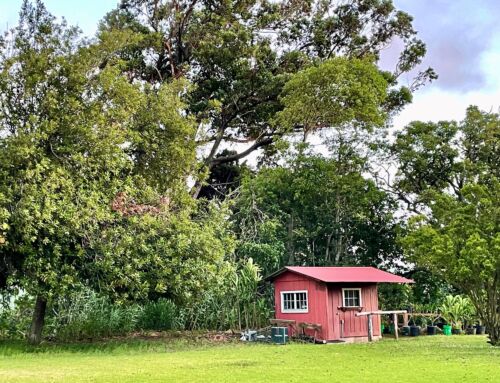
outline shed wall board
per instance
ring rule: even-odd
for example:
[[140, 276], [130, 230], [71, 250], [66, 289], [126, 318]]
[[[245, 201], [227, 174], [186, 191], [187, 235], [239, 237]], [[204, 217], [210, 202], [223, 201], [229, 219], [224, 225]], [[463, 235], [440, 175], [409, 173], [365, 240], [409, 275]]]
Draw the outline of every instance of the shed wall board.
[[[360, 309], [342, 309], [343, 304], [342, 297], [342, 288], [361, 288], [362, 307], [362, 311], [378, 310], [377, 284], [373, 283], [325, 283], [291, 272], [285, 272], [274, 279], [275, 291], [275, 301], [276, 319], [295, 320], [297, 324], [301, 322], [316, 323], [322, 326], [321, 334], [317, 334], [319, 339], [330, 340], [339, 340], [343, 338], [362, 338], [368, 335], [367, 317], [356, 317], [355, 315]], [[300, 291], [308, 290], [308, 313], [283, 313], [281, 309], [281, 291]], [[378, 338], [381, 334], [380, 325], [380, 316], [373, 315], [373, 335]], [[341, 335], [341, 323], [344, 319], [344, 333]]]
[[[368, 332], [367, 317], [356, 317], [355, 314], [361, 310], [354, 308], [342, 309], [342, 288], [361, 288], [362, 311], [369, 311], [378, 310], [378, 301], [377, 284], [338, 284], [330, 287], [329, 301], [332, 306], [332, 311], [336, 311], [338, 315], [334, 315], [334, 321], [333, 326], [337, 328], [334, 334], [335, 339], [340, 339], [341, 335], [340, 330], [341, 324], [340, 320], [344, 320], [344, 330], [343, 337], [366, 337]], [[373, 335], [376, 336], [380, 335], [380, 316], [376, 315], [372, 316], [373, 326]]]
[[[328, 290], [326, 284], [315, 280], [292, 273], [284, 273], [274, 280], [275, 288], [275, 303], [276, 319], [294, 320], [298, 323], [303, 322], [320, 324], [322, 328], [321, 334], [317, 334], [319, 339], [328, 339], [327, 332], [328, 321], [327, 317], [328, 303]], [[281, 309], [281, 292], [286, 291], [299, 291], [302, 290], [308, 290], [308, 313], [283, 313]], [[314, 335], [310, 330], [309, 335]]]

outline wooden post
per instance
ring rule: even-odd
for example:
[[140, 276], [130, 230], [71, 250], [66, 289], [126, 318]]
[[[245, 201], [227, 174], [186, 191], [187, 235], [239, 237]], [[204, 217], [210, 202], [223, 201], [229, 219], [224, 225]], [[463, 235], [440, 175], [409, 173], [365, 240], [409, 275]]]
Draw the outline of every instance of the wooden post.
[[372, 315], [370, 314], [367, 316], [368, 320], [368, 340], [370, 343], [373, 339], [373, 330]]
[[397, 313], [394, 313], [393, 315], [394, 329], [395, 338], [397, 341], [398, 337], [398, 320]]
[[404, 326], [408, 326], [409, 321], [409, 317], [408, 313], [404, 313], [406, 314], [403, 314], [403, 319], [404, 317], [403, 324]]
[[394, 329], [395, 333], [395, 338], [398, 339], [398, 314], [406, 314], [407, 312], [406, 310], [402, 310], [384, 311], [377, 310], [375, 311], [366, 311], [354, 313], [356, 317], [364, 316], [368, 316], [368, 339], [370, 342], [373, 338], [373, 330], [372, 315], [388, 315], [393, 314]]

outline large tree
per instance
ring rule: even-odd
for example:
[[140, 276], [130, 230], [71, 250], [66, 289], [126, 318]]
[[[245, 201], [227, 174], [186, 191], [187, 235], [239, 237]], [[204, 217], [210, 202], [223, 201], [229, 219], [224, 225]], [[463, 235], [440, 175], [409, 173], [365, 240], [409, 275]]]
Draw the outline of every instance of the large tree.
[[[416, 36], [411, 16], [396, 9], [390, 0], [322, 0], [286, 1], [252, 0], [247, 1], [229, 0], [123, 0], [117, 8], [108, 14], [101, 25], [99, 37], [111, 32], [129, 34], [130, 44], [115, 53], [128, 64], [123, 68], [130, 78], [155, 84], [169, 81], [173, 78], [186, 77], [196, 86], [189, 94], [189, 110], [199, 122], [198, 142], [205, 150], [200, 177], [215, 166], [240, 159], [260, 148], [271, 150], [278, 137], [297, 132], [304, 133], [304, 126], [296, 125], [291, 129], [272, 122], [282, 106], [279, 98], [285, 85], [292, 74], [316, 64], [338, 57], [379, 60], [382, 50], [397, 40], [403, 46], [391, 72], [387, 74], [388, 90], [387, 111], [393, 113], [411, 100], [411, 91], [436, 76], [431, 69], [418, 73], [410, 88], [398, 87], [397, 80], [400, 75], [415, 69], [425, 54], [425, 46]], [[227, 145], [239, 143], [239, 152], [226, 155], [220, 155]], [[199, 182], [193, 191], [196, 196], [201, 186]], [[333, 81], [325, 77], [324, 82]]]
[[237, 253], [242, 257], [252, 257], [268, 273], [286, 265], [309, 265], [313, 266], [336, 265], [361, 265], [390, 266], [402, 255], [395, 240], [400, 227], [393, 215], [397, 205], [388, 194], [378, 189], [372, 181], [363, 177], [359, 159], [357, 164], [351, 163], [347, 172], [347, 164], [320, 156], [299, 154], [290, 158], [284, 166], [263, 168], [254, 177], [245, 179], [235, 207], [235, 222], [241, 243]]
[[467, 294], [475, 305], [478, 314], [488, 328], [491, 344], [500, 345], [500, 217], [499, 213], [500, 199], [500, 118], [498, 114], [482, 112], [477, 107], [470, 107], [463, 122], [446, 122], [432, 123], [414, 122], [398, 135], [393, 150], [400, 164], [395, 185], [397, 193], [402, 196], [411, 208], [420, 214], [411, 220], [410, 233], [403, 241], [407, 251], [417, 263], [437, 274]]
[[0, 218], [1, 222], [0, 271], [1, 288], [20, 289], [37, 297], [29, 341], [40, 342], [45, 311], [52, 297], [83, 285], [92, 287], [120, 299], [143, 297], [153, 293], [181, 299], [193, 294], [192, 290], [203, 285], [208, 273], [216, 271], [215, 265], [231, 249], [230, 238], [223, 235], [225, 224], [212, 208], [196, 220], [197, 214], [187, 192], [186, 177], [191, 174], [195, 155], [195, 124], [187, 115], [179, 95], [187, 90], [183, 81], [154, 85], [130, 82], [121, 69], [124, 62], [110, 58], [106, 66], [101, 65], [104, 59], [129, 41], [111, 34], [93, 46], [81, 40], [77, 30], [55, 20], [39, 1], [35, 5], [25, 2], [21, 10], [19, 24], [0, 41]]

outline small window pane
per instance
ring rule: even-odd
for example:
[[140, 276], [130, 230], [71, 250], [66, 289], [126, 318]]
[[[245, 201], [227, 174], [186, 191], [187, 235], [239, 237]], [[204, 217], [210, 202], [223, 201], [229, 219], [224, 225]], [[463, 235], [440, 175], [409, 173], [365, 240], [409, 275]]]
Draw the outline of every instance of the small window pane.
[[361, 306], [360, 297], [360, 290], [358, 289], [345, 289], [344, 292], [344, 307], [359, 307]]
[[282, 301], [283, 311], [296, 312], [307, 312], [308, 308], [307, 296], [307, 292], [282, 292]]
[[285, 293], [283, 294], [284, 308], [286, 310], [293, 310], [295, 307], [294, 297], [292, 293]]

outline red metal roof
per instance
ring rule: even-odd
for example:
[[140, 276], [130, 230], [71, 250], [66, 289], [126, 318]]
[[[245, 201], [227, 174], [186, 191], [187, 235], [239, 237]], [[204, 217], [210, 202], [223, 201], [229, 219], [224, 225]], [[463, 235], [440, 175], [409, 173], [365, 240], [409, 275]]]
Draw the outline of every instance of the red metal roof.
[[287, 270], [296, 273], [307, 276], [314, 279], [325, 282], [358, 282], [381, 283], [413, 283], [415, 281], [383, 271], [373, 267], [297, 267], [287, 266], [269, 277], [269, 279], [273, 279]]

